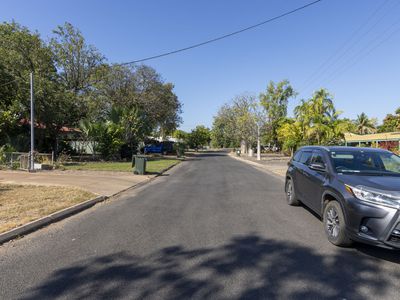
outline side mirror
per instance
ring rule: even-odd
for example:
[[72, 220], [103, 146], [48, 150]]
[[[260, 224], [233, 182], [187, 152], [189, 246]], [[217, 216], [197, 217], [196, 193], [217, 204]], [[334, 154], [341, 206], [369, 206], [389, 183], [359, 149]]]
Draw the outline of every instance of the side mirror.
[[324, 163], [313, 163], [309, 165], [309, 168], [316, 171], [324, 172], [326, 171], [326, 167]]

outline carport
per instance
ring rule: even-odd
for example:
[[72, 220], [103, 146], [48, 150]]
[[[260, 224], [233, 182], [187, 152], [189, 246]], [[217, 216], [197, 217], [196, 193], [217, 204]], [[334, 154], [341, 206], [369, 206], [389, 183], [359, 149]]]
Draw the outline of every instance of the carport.
[[344, 135], [345, 141], [345, 145], [348, 146], [360, 146], [363, 144], [369, 145], [369, 146], [378, 148], [381, 144], [391, 142], [397, 143], [399, 151], [400, 149], [400, 132], [385, 132], [387, 133], [382, 133], [370, 134], [360, 135], [352, 133], [345, 133]]

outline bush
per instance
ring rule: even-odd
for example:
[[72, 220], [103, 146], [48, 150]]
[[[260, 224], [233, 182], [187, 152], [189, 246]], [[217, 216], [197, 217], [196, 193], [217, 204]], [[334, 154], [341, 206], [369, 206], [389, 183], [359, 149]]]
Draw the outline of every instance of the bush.
[[173, 148], [177, 155], [179, 157], [183, 156], [185, 151], [187, 147], [187, 145], [186, 144], [181, 142], [176, 142], [178, 143], [174, 143]]
[[0, 147], [0, 165], [6, 165], [7, 163], [7, 158], [6, 153], [13, 152], [17, 151], [9, 144], [6, 144]]

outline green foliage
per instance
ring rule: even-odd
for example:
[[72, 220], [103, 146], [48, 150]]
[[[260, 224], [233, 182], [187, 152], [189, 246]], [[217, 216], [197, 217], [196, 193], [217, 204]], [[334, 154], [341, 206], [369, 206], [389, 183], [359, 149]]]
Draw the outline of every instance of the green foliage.
[[175, 144], [174, 142], [173, 148], [176, 153], [178, 157], [182, 157], [184, 155], [185, 151], [187, 148], [187, 144], [184, 142], [176, 142]]
[[182, 130], [176, 129], [178, 130], [176, 130], [172, 133], [172, 137], [173, 137], [184, 142], [186, 141], [188, 137], [188, 133]]
[[52, 51], [55, 63], [60, 72], [60, 79], [67, 89], [72, 91], [76, 94], [86, 90], [91, 86], [91, 82], [96, 78], [96, 74], [100, 66], [103, 62], [104, 58], [93, 45], [87, 45], [85, 39], [80, 31], [71, 24], [67, 22], [62, 26], [58, 26], [57, 29], [53, 30], [54, 36], [50, 41], [50, 47]]
[[198, 125], [194, 130], [192, 130], [188, 137], [188, 144], [190, 148], [197, 149], [201, 147], [210, 143], [211, 139], [211, 134], [210, 129], [209, 129], [202, 125]]
[[303, 133], [301, 123], [292, 119], [287, 118], [281, 121], [277, 130], [277, 136], [278, 140], [282, 146], [283, 150], [291, 153], [292, 155], [296, 148], [302, 145], [303, 141]]
[[129, 148], [131, 152], [147, 136], [154, 134], [164, 136], [173, 132], [181, 121], [182, 104], [173, 91], [174, 85], [163, 81], [161, 77], [154, 69], [144, 65], [127, 67], [106, 64], [104, 56], [92, 45], [88, 45], [80, 31], [68, 23], [57, 27], [47, 45], [38, 34], [16, 23], [0, 23], [0, 84], [13, 82], [0, 88], [0, 144], [10, 143], [16, 146], [19, 151], [27, 151], [29, 144], [29, 117], [30, 113], [29, 92], [29, 73], [34, 72], [35, 90], [35, 106], [36, 142], [37, 150], [60, 152], [63, 148], [63, 136], [59, 130], [63, 127], [75, 128], [79, 126], [82, 130], [82, 135], [79, 139], [94, 146], [106, 158], [119, 156], [122, 147]]
[[335, 123], [338, 119], [340, 112], [337, 112], [335, 108], [330, 94], [324, 89], [320, 89], [314, 93], [312, 98], [307, 101], [302, 100], [301, 104], [295, 108], [295, 114], [296, 118], [300, 124], [305, 140], [310, 144], [324, 144], [335, 137], [334, 131]]
[[302, 100], [300, 104], [295, 108], [295, 119], [287, 119], [283, 122], [281, 122], [278, 131], [278, 138], [284, 149], [293, 153], [299, 146], [316, 144], [321, 145], [339, 145], [343, 143], [343, 137], [345, 132], [354, 131], [355, 125], [350, 119], [339, 119], [340, 112], [335, 109], [332, 98], [324, 88], [315, 92], [312, 98], [306, 101]]
[[236, 128], [235, 119], [235, 113], [232, 106], [226, 105], [222, 106], [214, 118], [213, 125], [211, 132], [211, 142], [214, 148], [219, 148], [234, 147], [238, 147], [240, 142], [235, 133], [235, 126]]
[[278, 135], [277, 131], [279, 127], [280, 122], [287, 116], [287, 110], [288, 100], [297, 94], [295, 92], [288, 80], [283, 80], [276, 84], [272, 81], [269, 82], [266, 92], [260, 94], [260, 102], [266, 112], [267, 118], [266, 136], [267, 134], [269, 141], [275, 144], [278, 142]]
[[257, 136], [257, 128], [258, 126], [262, 127], [263, 119], [262, 114], [259, 109], [260, 107], [254, 96], [245, 94], [233, 98], [232, 102], [221, 107], [214, 119], [212, 133], [211, 131], [212, 145], [215, 147], [238, 147], [243, 142], [247, 147], [252, 145], [256, 142]]
[[381, 132], [390, 132], [399, 131], [400, 129], [400, 108], [398, 108], [393, 116], [393, 114], [387, 114], [383, 121], [383, 123], [382, 125], [378, 127], [378, 131]]
[[356, 129], [356, 133], [361, 134], [368, 134], [375, 133], [376, 131], [376, 125], [377, 121], [374, 119], [370, 119], [363, 111], [361, 114], [357, 116], [357, 118], [354, 123], [355, 123]]

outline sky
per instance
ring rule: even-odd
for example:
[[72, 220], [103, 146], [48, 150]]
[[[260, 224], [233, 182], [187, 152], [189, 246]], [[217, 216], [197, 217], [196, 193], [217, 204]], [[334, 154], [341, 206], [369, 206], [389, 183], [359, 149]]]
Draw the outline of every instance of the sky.
[[[213, 119], [219, 108], [236, 96], [245, 93], [257, 95], [266, 90], [269, 81], [289, 80], [298, 95], [289, 101], [289, 115], [293, 114], [293, 108], [303, 99], [309, 99], [315, 90], [324, 87], [332, 94], [336, 108], [343, 112], [341, 116], [353, 119], [362, 112], [381, 121], [387, 113], [393, 113], [400, 105], [399, 81], [400, 77], [400, 0], [324, 0], [297, 13], [238, 35], [188, 51], [145, 62], [160, 73], [166, 82], [172, 82], [175, 86], [175, 92], [183, 104], [183, 122], [181, 129], [188, 131], [201, 123], [211, 128]], [[195, 44], [263, 21], [313, 1], [311, 0], [204, 0], [200, 1], [176, 0], [109, 1], [101, 0], [34, 0], [0, 0], [0, 21], [7, 22], [13, 20], [41, 34], [46, 41], [51, 37], [53, 29], [67, 21], [80, 29], [89, 44], [93, 44], [112, 64], [135, 60]]]

